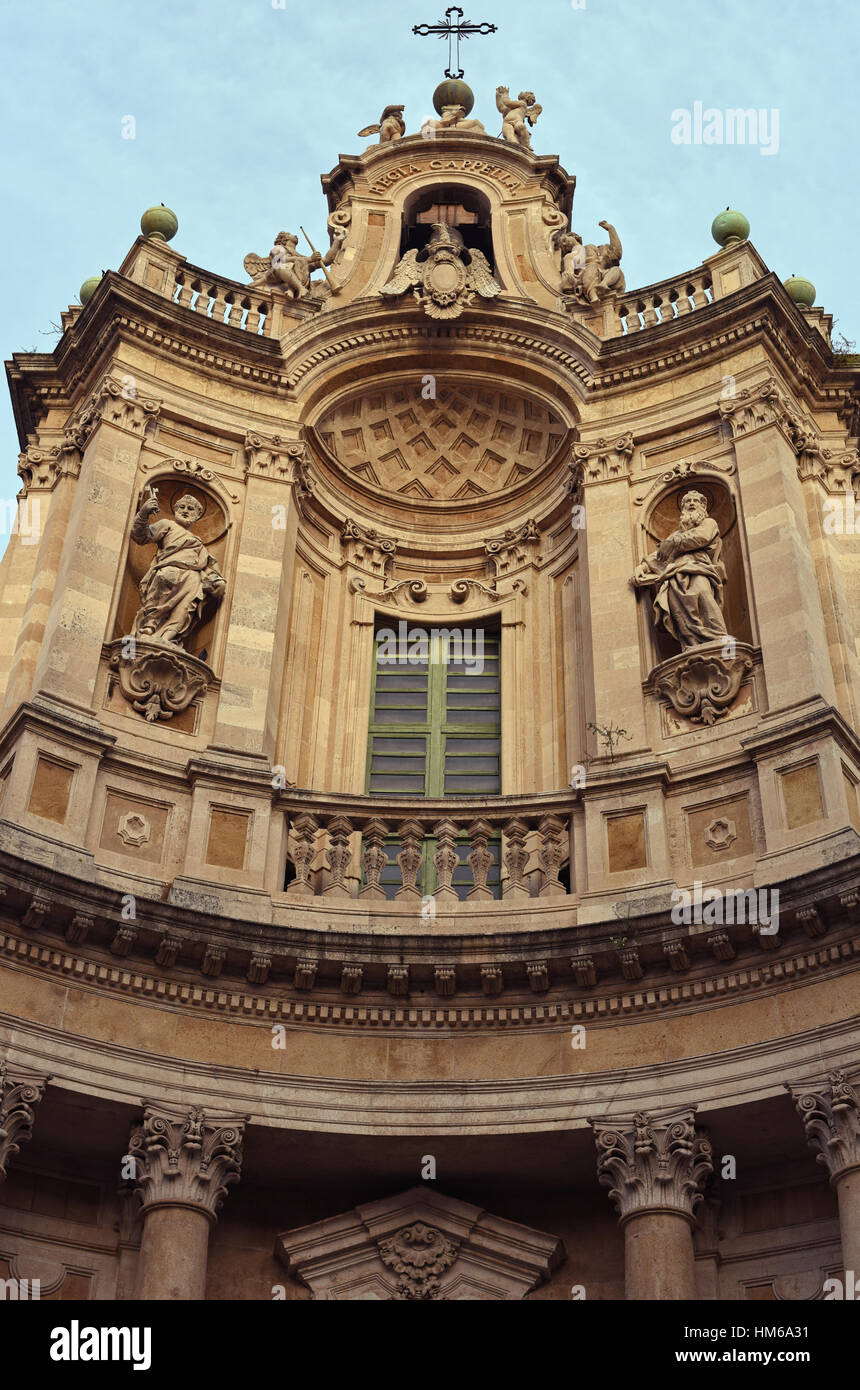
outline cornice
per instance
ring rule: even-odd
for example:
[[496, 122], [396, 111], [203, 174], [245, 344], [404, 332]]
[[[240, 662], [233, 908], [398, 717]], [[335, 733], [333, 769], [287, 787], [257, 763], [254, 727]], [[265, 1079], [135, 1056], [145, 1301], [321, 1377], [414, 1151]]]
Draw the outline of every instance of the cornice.
[[[192, 1058], [177, 1058], [113, 1041], [77, 1038], [61, 1028], [0, 1014], [0, 1041], [8, 1034], [10, 1055], [42, 1070], [52, 1068], [54, 1086], [138, 1106], [143, 1088], [177, 1103], [221, 1111], [226, 1107], [248, 1116], [250, 1125], [378, 1135], [381, 1122], [388, 1133], [414, 1134], [418, 1115], [422, 1134], [498, 1134], [584, 1130], [598, 1105], [607, 1117], [696, 1101], [700, 1113], [783, 1097], [786, 1078], [820, 1071], [822, 1066], [847, 1066], [860, 1056], [860, 1034], [856, 1020], [822, 1023], [809, 1030], [705, 1054], [598, 1071], [542, 1074], [537, 1086], [533, 1077], [486, 1079], [418, 1080], [308, 1077], [295, 1073], [217, 1064]], [[255, 1022], [269, 1034], [274, 1019], [259, 1014]]]

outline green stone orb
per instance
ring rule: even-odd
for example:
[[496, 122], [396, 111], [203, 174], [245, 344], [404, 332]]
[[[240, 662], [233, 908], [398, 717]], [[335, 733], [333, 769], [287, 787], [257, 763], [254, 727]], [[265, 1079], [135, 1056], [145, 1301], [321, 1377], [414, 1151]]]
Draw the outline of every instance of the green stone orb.
[[446, 106], [459, 105], [463, 107], [467, 116], [473, 109], [475, 98], [473, 91], [465, 82], [459, 79], [445, 79], [436, 89], [432, 97], [434, 109], [440, 116]]
[[795, 303], [808, 307], [814, 307], [816, 293], [816, 289], [813, 283], [805, 278], [793, 275], [784, 281], [784, 285], [790, 296]]
[[81, 286], [79, 292], [80, 305], [85, 306], [95, 293], [101, 282], [102, 276], [98, 275], [86, 279]]
[[750, 230], [749, 222], [742, 212], [728, 208], [716, 216], [712, 224], [711, 233], [715, 241], [723, 247], [741, 242], [748, 238]]
[[160, 204], [146, 210], [141, 218], [140, 224], [143, 235], [151, 239], [170, 241], [176, 234], [179, 224], [175, 213], [164, 205]]

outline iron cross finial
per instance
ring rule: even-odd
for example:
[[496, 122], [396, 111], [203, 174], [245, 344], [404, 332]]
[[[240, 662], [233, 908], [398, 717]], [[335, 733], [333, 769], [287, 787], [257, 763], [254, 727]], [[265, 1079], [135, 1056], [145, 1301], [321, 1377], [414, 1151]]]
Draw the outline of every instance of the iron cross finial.
[[[445, 19], [436, 24], [421, 24], [413, 26], [413, 33], [420, 36], [427, 36], [433, 34], [448, 38], [449, 46], [449, 64], [445, 71], [445, 77], [453, 79], [460, 79], [465, 75], [460, 65], [459, 44], [461, 39], [465, 39], [474, 34], [486, 35], [497, 31], [497, 25], [486, 22], [475, 24], [463, 20], [464, 11], [460, 7], [452, 6], [445, 11]], [[457, 71], [451, 71], [456, 63]], [[458, 17], [455, 21], [452, 16]]]

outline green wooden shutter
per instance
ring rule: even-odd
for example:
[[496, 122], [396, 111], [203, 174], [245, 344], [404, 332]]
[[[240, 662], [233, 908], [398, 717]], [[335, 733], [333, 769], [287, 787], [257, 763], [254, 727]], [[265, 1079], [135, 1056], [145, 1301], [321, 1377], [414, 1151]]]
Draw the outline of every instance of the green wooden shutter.
[[[366, 787], [369, 795], [403, 795], [417, 798], [498, 794], [501, 790], [500, 645], [497, 628], [433, 629], [399, 626], [394, 642], [390, 625], [380, 622], [375, 635], [370, 728], [369, 732]], [[422, 893], [432, 893], [437, 883], [432, 858], [438, 844], [430, 837], [424, 843], [420, 886]], [[395, 857], [401, 845], [393, 836], [387, 845], [389, 860], [379, 882], [391, 898], [400, 882]], [[466, 859], [470, 846], [464, 835], [457, 849], [462, 859], [452, 881], [462, 899], [472, 886], [472, 875]], [[495, 897], [500, 895], [500, 843], [496, 840], [489, 842], [495, 860], [487, 882]]]

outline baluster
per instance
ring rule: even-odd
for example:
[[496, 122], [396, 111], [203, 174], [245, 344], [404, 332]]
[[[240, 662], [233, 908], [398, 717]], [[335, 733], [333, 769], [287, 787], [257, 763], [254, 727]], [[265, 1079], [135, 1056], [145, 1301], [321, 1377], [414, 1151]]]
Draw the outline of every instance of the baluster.
[[352, 860], [350, 841], [353, 830], [352, 822], [342, 814], [331, 818], [327, 827], [330, 843], [325, 855], [332, 877], [332, 882], [325, 890], [325, 896], [346, 898], [351, 896], [346, 881], [346, 876]]
[[642, 324], [643, 329], [649, 327], [658, 323], [658, 316], [656, 311], [659, 304], [659, 297], [654, 297], [650, 303], [646, 303]]
[[416, 885], [423, 858], [422, 844], [423, 834], [423, 826], [415, 820], [407, 820], [399, 826], [398, 836], [403, 846], [395, 858], [401, 870], [402, 885], [395, 895], [396, 899], [420, 900], [422, 894]]
[[459, 858], [456, 847], [458, 828], [450, 819], [438, 821], [432, 832], [440, 845], [433, 857], [433, 862], [436, 869], [438, 884], [434, 896], [439, 903], [458, 903], [458, 895], [452, 884], [453, 875], [459, 864]]
[[237, 327], [241, 327], [243, 314], [243, 308], [241, 302], [232, 290], [227, 297], [227, 302], [229, 306], [229, 311], [228, 322], [230, 326]]
[[265, 315], [262, 327], [262, 336], [272, 337], [276, 336], [276, 329], [277, 319], [272, 304], [268, 302], [261, 306]]
[[709, 303], [705, 288], [704, 278], [702, 277], [693, 282], [692, 304], [694, 309], [703, 307]]
[[493, 827], [489, 822], [483, 819], [477, 819], [469, 826], [468, 835], [473, 847], [467, 857], [472, 873], [474, 885], [467, 895], [467, 900], [491, 900], [493, 895], [487, 884], [488, 873], [493, 862], [493, 856], [488, 847], [487, 842], [492, 833]]
[[661, 323], [675, 319], [675, 301], [677, 297], [676, 291], [672, 290], [662, 294], [660, 307]]
[[214, 286], [215, 293], [215, 297], [212, 304], [211, 315], [214, 320], [220, 323], [224, 322], [227, 306], [227, 301], [222, 287], [219, 283]]
[[190, 281], [184, 277], [182, 272], [178, 272], [177, 278], [179, 285], [179, 292], [176, 300], [177, 304], [183, 307], [190, 307], [193, 296], [193, 289]]
[[380, 884], [380, 876], [387, 862], [387, 855], [384, 843], [388, 833], [386, 824], [380, 818], [373, 818], [365, 823], [363, 831], [363, 846], [361, 858], [366, 880], [365, 885], [360, 891], [359, 897], [375, 900], [385, 900], [385, 893]]
[[314, 897], [314, 890], [310, 880], [311, 865], [315, 854], [315, 839], [319, 827], [314, 817], [301, 813], [291, 824], [292, 857], [296, 870], [296, 878], [287, 887], [287, 894], [296, 897]]
[[622, 312], [626, 314], [626, 325], [628, 334], [640, 331], [640, 323], [639, 316], [640, 304], [637, 302], [629, 301], [627, 307]]
[[566, 828], [563, 822], [557, 816], [547, 815], [542, 818], [539, 824], [539, 829], [542, 839], [542, 845], [538, 856], [543, 867], [544, 881], [541, 891], [541, 896], [565, 896], [565, 890], [559, 879], [558, 872], [563, 856], [562, 835]]
[[192, 288], [196, 294], [196, 300], [194, 304], [194, 312], [199, 313], [208, 314], [209, 299], [201, 281], [197, 280], [192, 283]]
[[259, 309], [248, 303], [248, 312], [245, 321], [244, 327], [247, 332], [257, 335], [259, 329], [261, 317]]
[[686, 314], [692, 312], [692, 306], [690, 302], [689, 296], [692, 290], [691, 285], [686, 285], [679, 291], [677, 305], [677, 315], [681, 316]]
[[524, 822], [515, 818], [508, 822], [504, 829], [505, 844], [504, 861], [509, 875], [503, 886], [503, 897], [520, 898], [530, 897], [525, 878], [525, 867], [529, 856], [524, 843], [528, 828]]

